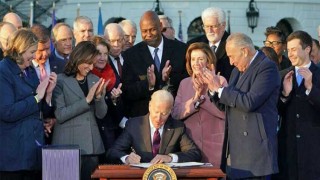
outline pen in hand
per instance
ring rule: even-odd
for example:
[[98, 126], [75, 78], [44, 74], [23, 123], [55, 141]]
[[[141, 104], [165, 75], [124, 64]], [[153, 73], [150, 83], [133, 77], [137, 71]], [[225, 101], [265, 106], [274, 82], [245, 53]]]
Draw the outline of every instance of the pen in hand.
[[131, 146], [131, 152], [135, 153], [136, 154], [137, 154], [134, 148]]
[[131, 147], [131, 151], [132, 151], [126, 159], [126, 164], [136, 164], [140, 163], [141, 159], [141, 158], [136, 152], [133, 147]]

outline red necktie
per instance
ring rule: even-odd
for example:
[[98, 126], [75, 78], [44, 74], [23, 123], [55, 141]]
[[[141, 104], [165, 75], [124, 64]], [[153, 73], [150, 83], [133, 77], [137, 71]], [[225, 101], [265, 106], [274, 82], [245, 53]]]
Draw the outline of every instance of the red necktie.
[[39, 64], [40, 76], [40, 81], [42, 81], [47, 77], [46, 68], [45, 70], [45, 65], [43, 64]]
[[115, 57], [116, 62], [117, 60], [117, 65], [119, 76], [122, 77], [122, 66], [120, 60], [120, 58], [119, 57]]
[[154, 133], [152, 147], [152, 152], [153, 156], [155, 156], [159, 153], [160, 143], [161, 139], [160, 134], [158, 129], [156, 129], [156, 131]]

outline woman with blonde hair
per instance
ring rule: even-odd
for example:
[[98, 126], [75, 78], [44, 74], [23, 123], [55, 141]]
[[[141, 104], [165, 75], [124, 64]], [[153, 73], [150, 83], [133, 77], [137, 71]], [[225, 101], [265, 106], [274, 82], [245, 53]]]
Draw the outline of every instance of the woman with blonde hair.
[[41, 179], [41, 147], [44, 143], [44, 127], [42, 119], [42, 115], [50, 112], [50, 108], [48, 104], [50, 104], [53, 90], [56, 84], [57, 77], [54, 72], [40, 83], [35, 70], [31, 67], [32, 59], [34, 59], [38, 41], [36, 37], [30, 30], [20, 29], [14, 33], [9, 37], [8, 46], [4, 53], [4, 58], [0, 63], [0, 82], [1, 86], [0, 91], [0, 136], [1, 140], [0, 155], [0, 180], [34, 180]]

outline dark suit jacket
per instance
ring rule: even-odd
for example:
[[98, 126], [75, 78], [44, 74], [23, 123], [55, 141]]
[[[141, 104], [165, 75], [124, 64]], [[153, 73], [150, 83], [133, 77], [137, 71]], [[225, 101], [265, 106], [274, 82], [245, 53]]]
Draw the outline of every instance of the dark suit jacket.
[[[229, 57], [227, 56], [225, 47], [226, 45], [226, 40], [229, 35], [229, 34], [226, 30], [223, 36], [222, 35], [221, 41], [217, 50], [216, 51], [217, 62], [216, 67], [216, 71], [221, 73], [221, 75], [227, 79], [229, 81], [230, 76], [232, 71], [234, 67], [230, 64]], [[196, 42], [203, 42], [209, 44], [209, 42], [205, 34], [201, 36], [197, 37], [187, 42], [188, 46], [193, 43]]]
[[167, 84], [162, 81], [162, 70], [167, 60], [170, 60], [170, 65], [172, 66], [172, 70], [170, 74], [170, 90], [175, 97], [178, 88], [181, 80], [188, 76], [186, 71], [185, 64], [186, 45], [182, 42], [166, 39], [168, 38], [163, 37], [163, 54], [162, 56], [160, 72], [157, 72], [155, 67], [156, 83], [153, 91], [149, 91], [147, 77], [147, 68], [153, 64], [154, 64], [154, 61], [147, 46], [146, 42], [141, 42], [137, 44], [131, 48], [125, 51], [122, 55], [124, 59], [123, 74], [122, 80], [123, 82], [123, 91], [124, 103], [130, 108], [125, 108], [128, 110], [127, 115], [130, 117], [135, 117], [144, 115], [148, 113], [148, 105], [151, 95], [153, 92], [162, 88]]
[[54, 51], [51, 53], [51, 57], [50, 55], [49, 60], [50, 68], [51, 72], [56, 72], [54, 73], [59, 74], [63, 72], [65, 67], [66, 61], [64, 60], [59, 59], [61, 58], [56, 57]]
[[229, 143], [229, 148], [227, 153], [231, 155], [231, 167], [227, 167], [228, 176], [235, 178], [243, 178], [257, 176], [262, 176], [272, 174], [278, 172], [277, 157], [277, 125], [278, 117], [277, 104], [280, 86], [280, 78], [276, 64], [267, 58], [260, 50], [258, 54], [239, 80], [240, 72], [235, 67], [230, 78], [229, 86], [223, 89], [219, 102], [226, 106], [227, 126], [227, 137], [225, 143]]
[[292, 69], [294, 71], [293, 78], [293, 89], [289, 96], [288, 100], [284, 103], [279, 99], [279, 112], [282, 118], [279, 134], [279, 155], [280, 177], [283, 179], [297, 180], [308, 179], [319, 179], [320, 175], [320, 158], [319, 154], [320, 144], [320, 123], [319, 119], [320, 103], [320, 69], [311, 61], [310, 71], [312, 72], [312, 81], [313, 85], [309, 95], [305, 94], [306, 89], [304, 85], [304, 78], [299, 88], [296, 81], [296, 75], [294, 67], [289, 68], [282, 71], [283, 76]]
[[[125, 131], [121, 135], [116, 141], [113, 147], [109, 150], [107, 154], [107, 158], [117, 160], [126, 155], [127, 155], [131, 147], [135, 150], [137, 154], [141, 156], [141, 162], [149, 162], [153, 159], [152, 150], [152, 142], [150, 133], [149, 114], [131, 119], [126, 123]], [[159, 154], [163, 154], [168, 155], [169, 153], [173, 153], [177, 155], [179, 162], [201, 161], [201, 154], [199, 150], [196, 146], [194, 142], [190, 139], [186, 133], [185, 125], [181, 121], [175, 120], [169, 117], [166, 123], [165, 123], [161, 139]]]

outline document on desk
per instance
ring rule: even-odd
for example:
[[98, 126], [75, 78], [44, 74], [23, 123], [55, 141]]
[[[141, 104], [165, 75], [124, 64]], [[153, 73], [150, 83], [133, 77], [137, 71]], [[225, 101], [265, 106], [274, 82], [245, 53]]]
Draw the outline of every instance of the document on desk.
[[[182, 163], [163, 163], [169, 166], [174, 168], [179, 167], [184, 167], [199, 166], [207, 165], [209, 163], [193, 162], [186, 162]], [[143, 168], [147, 168], [151, 166], [152, 165], [154, 164], [150, 163], [140, 163], [138, 164], [130, 164], [130, 166]]]

